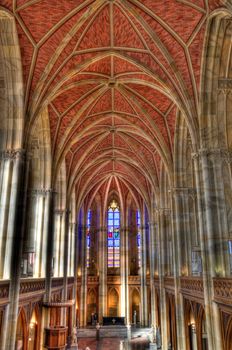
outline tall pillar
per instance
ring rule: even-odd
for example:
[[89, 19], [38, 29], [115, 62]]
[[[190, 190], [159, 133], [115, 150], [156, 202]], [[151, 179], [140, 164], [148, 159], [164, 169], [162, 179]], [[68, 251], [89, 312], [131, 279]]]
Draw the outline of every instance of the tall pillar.
[[82, 225], [82, 233], [81, 248], [82, 246], [81, 253], [82, 251], [81, 258], [81, 285], [80, 306], [80, 326], [82, 327], [86, 326], [86, 322], [87, 322], [86, 318], [87, 312], [87, 291], [88, 277], [88, 273], [86, 261], [86, 251], [87, 247], [86, 240], [86, 225]]
[[[222, 338], [220, 329], [220, 318], [217, 304], [213, 302], [213, 279], [216, 275], [221, 253], [220, 248], [217, 252], [218, 242], [218, 224], [215, 228], [214, 221], [215, 216], [218, 217], [218, 213], [214, 211], [218, 208], [215, 204], [216, 194], [215, 187], [221, 182], [221, 178], [215, 178], [214, 164], [215, 160], [214, 155], [217, 155], [216, 160], [218, 162], [218, 153], [221, 154], [220, 150], [213, 150], [201, 149], [198, 153], [193, 155], [195, 170], [198, 199], [198, 205], [200, 229], [200, 236], [202, 256], [204, 293], [205, 303], [206, 324], [208, 339], [208, 348], [214, 350], [223, 348], [222, 343]], [[211, 159], [210, 160], [211, 164], [209, 164], [209, 155]]]
[[99, 251], [98, 255], [99, 267], [99, 320], [102, 321], [102, 316], [106, 316], [107, 310], [107, 247], [107, 230], [105, 226], [100, 228], [99, 237]]
[[157, 254], [156, 250], [155, 239], [155, 231], [157, 228], [157, 224], [154, 220], [154, 213], [152, 213], [152, 220], [149, 225], [150, 229], [149, 233], [150, 235], [149, 246], [149, 250], [150, 270], [150, 278], [151, 298], [151, 325], [154, 329], [157, 324], [156, 315], [155, 309], [156, 311], [156, 307], [155, 288], [154, 284], [155, 270], [155, 255]]
[[141, 232], [141, 267], [140, 271], [141, 275], [140, 274], [141, 280], [141, 325], [143, 326], [147, 326], [148, 324], [148, 314], [147, 305], [148, 307], [147, 298], [147, 261], [146, 232], [145, 218], [145, 214], [144, 214], [142, 219]]
[[169, 213], [170, 216], [170, 209], [166, 208], [160, 208], [157, 210], [158, 222], [158, 252], [159, 250], [158, 263], [159, 282], [160, 290], [160, 310], [161, 324], [162, 346], [163, 349], [167, 349], [168, 345], [167, 319], [166, 300], [165, 290], [164, 279], [166, 272], [166, 261], [165, 256], [166, 252], [165, 243], [165, 215]]
[[[68, 295], [68, 253], [69, 243], [68, 245], [69, 240], [69, 236], [70, 232], [69, 227], [69, 222], [70, 210], [67, 208], [65, 211], [65, 221], [64, 240], [64, 250], [63, 269], [63, 297], [64, 301], [67, 301]], [[67, 308], [63, 308], [63, 313], [64, 323], [63, 322], [64, 326], [66, 322], [66, 318]]]
[[185, 211], [188, 207], [187, 203], [189, 194], [189, 188], [173, 188], [172, 191], [173, 197], [171, 201], [172, 205], [172, 214], [173, 232], [174, 258], [175, 259], [174, 266], [175, 295], [176, 314], [177, 334], [177, 342], [178, 348], [182, 349], [186, 349], [186, 336], [185, 332], [184, 309], [184, 303], [182, 294], [180, 292], [180, 279], [182, 275], [187, 275], [189, 266], [188, 257], [189, 253], [188, 246], [188, 233], [186, 224], [189, 219], [188, 213]]
[[120, 229], [121, 235], [121, 243], [120, 260], [120, 264], [121, 286], [121, 316], [126, 318], [126, 322], [128, 324], [130, 319], [129, 314], [129, 292], [128, 279], [129, 271], [128, 250], [128, 227], [125, 227]]
[[[26, 171], [24, 159], [24, 150], [13, 150], [11, 153], [11, 161], [13, 161], [12, 168], [11, 188], [9, 200], [9, 207], [11, 212], [9, 213], [7, 229], [7, 250], [8, 248], [7, 261], [10, 278], [10, 286], [9, 295], [10, 303], [8, 307], [6, 331], [5, 334], [7, 335], [3, 341], [3, 348], [7, 350], [13, 350], [15, 347], [16, 332], [17, 326], [18, 313], [19, 291], [20, 287], [21, 261], [23, 244], [24, 226], [23, 208], [25, 207], [24, 198], [24, 194], [27, 189], [27, 185], [24, 181], [24, 178], [27, 178], [25, 171]], [[18, 249], [13, 249], [12, 243], [14, 242], [14, 246]]]
[[79, 248], [78, 243], [79, 245], [78, 234], [78, 225], [76, 222], [74, 225], [73, 223], [74, 237], [74, 261], [73, 265], [74, 275], [74, 280], [73, 297], [75, 301], [75, 302], [73, 306], [72, 313], [73, 325], [75, 325], [77, 324], [76, 313], [77, 293], [77, 289], [78, 265], [78, 256]]

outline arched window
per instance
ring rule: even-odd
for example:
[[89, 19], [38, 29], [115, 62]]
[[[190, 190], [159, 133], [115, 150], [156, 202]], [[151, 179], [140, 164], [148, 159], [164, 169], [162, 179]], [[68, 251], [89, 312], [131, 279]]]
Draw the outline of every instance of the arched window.
[[137, 240], [138, 256], [138, 266], [141, 267], [141, 219], [140, 212], [138, 209], [136, 212], [136, 216], [137, 232]]
[[90, 239], [91, 239], [90, 236], [91, 220], [91, 211], [89, 208], [87, 216], [86, 237], [86, 263], [88, 268], [90, 265], [90, 242], [91, 244]]
[[115, 268], [120, 267], [120, 211], [118, 205], [115, 200], [113, 200], [110, 205], [108, 209], [108, 267], [111, 268]]

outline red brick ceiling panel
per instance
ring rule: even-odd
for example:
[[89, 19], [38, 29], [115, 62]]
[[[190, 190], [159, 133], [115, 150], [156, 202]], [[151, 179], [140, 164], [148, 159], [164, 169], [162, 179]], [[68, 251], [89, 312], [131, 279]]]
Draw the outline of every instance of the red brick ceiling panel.
[[144, 45], [141, 39], [128, 19], [117, 6], [114, 6], [114, 45], [117, 47], [130, 47], [140, 49], [145, 49]]
[[74, 117], [75, 117], [78, 110], [78, 109], [81, 110], [81, 108], [85, 106], [89, 99], [87, 96], [86, 98], [79, 102], [76, 107], [74, 110], [74, 108], [69, 111], [65, 116], [63, 116], [59, 127], [59, 131], [57, 137], [57, 143], [59, 143], [63, 137], [64, 134], [68, 126], [69, 128], [72, 122]]
[[131, 105], [125, 97], [117, 90], [115, 90], [114, 95], [114, 110], [117, 111], [132, 114], [136, 113], [135, 112]]
[[[160, 0], [152, 1], [154, 0], [143, 0], [142, 4], [154, 14], [157, 16], [170, 27], [180, 36], [183, 41], [187, 42], [192, 33], [193, 30], [199, 22], [202, 15], [201, 11], [202, 7], [198, 10], [183, 3], [175, 0], [170, 0], [166, 1]], [[151, 26], [154, 25], [154, 18], [150, 16], [145, 14], [145, 12], [137, 9], [137, 10], [146, 20]], [[192, 3], [198, 3], [198, 1], [193, 0]], [[140, 1], [135, 1], [138, 3]], [[204, 10], [204, 3], [203, 8]]]
[[123, 59], [116, 57], [114, 57], [114, 74], [116, 75], [120, 75], [124, 73], [133, 72], [138, 72], [139, 70], [140, 69], [133, 64]]
[[55, 2], [50, 0], [42, 0], [32, 5], [34, 6], [29, 6], [24, 9], [20, 10], [20, 15], [24, 22], [27, 27], [29, 28], [32, 35], [36, 42], [39, 42], [43, 37], [47, 33], [67, 15], [74, 9], [78, 7], [83, 1], [70, 0], [68, 1], [64, 0], [60, 0]]
[[[78, 86], [75, 86], [71, 89], [69, 89], [62, 94], [57, 97], [53, 102], [54, 106], [56, 107], [60, 114], [65, 113], [65, 111], [69, 109], [72, 105], [80, 99], [87, 93], [93, 89], [98, 85], [95, 83], [91, 84], [87, 84]], [[76, 107], [76, 106], [72, 107], [76, 109]], [[77, 108], [79, 108], [79, 106], [77, 106]]]
[[148, 86], [137, 84], [129, 83], [131, 84], [127, 84], [127, 86], [131, 87], [135, 92], [139, 94], [143, 97], [146, 98], [147, 101], [151, 103], [163, 113], [165, 113], [170, 105], [171, 102], [170, 99], [163, 94], [158, 91], [159, 90], [154, 90], [154, 89]]
[[[95, 62], [90, 64], [89, 65], [84, 71], [87, 72], [92, 72], [100, 74], [98, 75], [103, 74], [107, 76], [110, 76], [111, 72], [111, 58], [112, 57], [108, 56], [103, 58]], [[96, 76], [95, 77], [96, 79]]]
[[[114, 120], [114, 125], [117, 127], [125, 125], [128, 126], [130, 125], [130, 122], [126, 119], [123, 117], [123, 119], [121, 118], [115, 117]], [[132, 116], [131, 119], [133, 118]]]
[[123, 149], [124, 147], [127, 151], [129, 147], [129, 150], [130, 148], [128, 145], [128, 144], [117, 132], [114, 137], [114, 147], [117, 148]]
[[111, 88], [104, 93], [102, 97], [100, 97], [98, 101], [93, 107], [90, 113], [92, 114], [96, 114], [112, 110], [112, 95]]
[[84, 50], [93, 48], [97, 48], [106, 47], [110, 46], [110, 27], [109, 8], [107, 5], [99, 14], [96, 18], [92, 23], [78, 47], [79, 50]]
[[81, 139], [76, 142], [71, 146], [71, 150], [72, 152], [76, 152], [78, 149], [83, 148], [81, 147], [87, 148], [88, 144], [91, 143], [91, 139], [96, 137], [96, 133], [91, 134], [93, 135], [82, 136]]
[[95, 150], [100, 150], [104, 151], [102, 150], [110, 148], [112, 147], [113, 137], [111, 132], [110, 134], [106, 135], [106, 136], [95, 148]]

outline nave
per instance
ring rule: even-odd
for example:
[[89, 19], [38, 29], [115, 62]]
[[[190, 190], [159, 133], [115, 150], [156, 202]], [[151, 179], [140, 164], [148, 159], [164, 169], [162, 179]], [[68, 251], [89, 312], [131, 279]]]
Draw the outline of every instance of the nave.
[[[121, 327], [124, 334], [129, 327], [150, 328], [153, 333], [152, 346], [166, 350], [232, 350], [232, 48], [232, 1], [227, 0], [0, 0], [0, 350], [76, 349], [79, 338], [80, 347], [88, 346], [81, 336], [84, 330], [112, 327], [112, 335]], [[100, 341], [106, 348], [110, 338], [104, 337]], [[119, 343], [123, 338], [118, 334], [111, 343]], [[90, 347], [97, 347], [93, 335]]]

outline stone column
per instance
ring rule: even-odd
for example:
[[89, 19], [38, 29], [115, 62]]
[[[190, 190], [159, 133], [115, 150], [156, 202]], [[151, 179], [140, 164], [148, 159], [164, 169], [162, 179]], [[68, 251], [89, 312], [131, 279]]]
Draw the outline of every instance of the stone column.
[[86, 259], [86, 246], [87, 248], [86, 241], [86, 225], [82, 225], [82, 233], [81, 248], [82, 246], [81, 253], [82, 251], [81, 260], [81, 286], [80, 305], [80, 326], [84, 327], [85, 326], [86, 326], [87, 303], [87, 289], [88, 279]]
[[129, 318], [130, 320], [129, 313], [129, 294], [128, 277], [129, 271], [128, 250], [128, 227], [121, 227], [120, 232], [121, 242], [120, 257], [120, 261], [121, 293], [121, 316], [126, 318], [126, 324], [129, 324]]
[[147, 299], [147, 253], [146, 248], [147, 250], [146, 243], [146, 230], [145, 219], [145, 215], [143, 215], [141, 229], [141, 267], [140, 271], [141, 283], [141, 321], [140, 319], [141, 323], [142, 326], [146, 326], [148, 325], [147, 304], [148, 300]]
[[98, 255], [99, 267], [99, 320], [102, 321], [102, 316], [106, 316], [107, 310], [107, 229], [106, 227], [102, 227], [100, 228], [99, 237], [99, 251]]
[[46, 266], [46, 275], [45, 290], [45, 294], [44, 301], [49, 302], [51, 298], [52, 278], [54, 273], [53, 266], [53, 262], [54, 240], [54, 205], [55, 193], [52, 189], [48, 189], [50, 190], [47, 190], [47, 194], [49, 213], [47, 224], [47, 247], [46, 251], [47, 255]]
[[214, 225], [215, 220], [215, 216], [218, 217], [218, 213], [215, 211], [217, 207], [215, 201], [217, 199], [215, 193], [215, 187], [222, 179], [215, 179], [214, 167], [212, 162], [214, 157], [211, 157], [211, 163], [209, 166], [209, 156], [212, 155], [218, 154], [219, 150], [212, 150], [202, 149], [196, 154], [194, 154], [194, 161], [197, 189], [200, 230], [200, 237], [202, 254], [203, 276], [205, 306], [206, 324], [208, 339], [208, 348], [214, 350], [223, 348], [222, 343], [219, 312], [217, 304], [213, 302], [213, 277], [216, 276], [218, 264], [220, 261], [221, 249], [217, 250], [219, 237], [218, 236], [218, 225]]
[[180, 292], [180, 279], [182, 275], [187, 275], [189, 266], [188, 255], [189, 257], [188, 240], [191, 237], [188, 237], [187, 223], [189, 219], [187, 210], [188, 206], [189, 188], [173, 188], [172, 191], [173, 197], [171, 201], [172, 205], [172, 211], [173, 235], [174, 257], [175, 260], [174, 265], [175, 294], [176, 315], [177, 333], [177, 340], [178, 348], [182, 349], [186, 349], [186, 336], [185, 332], [184, 311], [183, 297]]
[[167, 320], [166, 300], [166, 296], [164, 283], [164, 279], [166, 272], [166, 261], [165, 256], [166, 252], [165, 243], [165, 215], [170, 215], [170, 209], [166, 208], [160, 208], [156, 211], [158, 226], [158, 252], [159, 250], [158, 263], [159, 282], [160, 290], [160, 310], [161, 326], [162, 344], [162, 348], [167, 350], [168, 344]]
[[78, 254], [79, 250], [78, 231], [78, 225], [76, 222], [74, 225], [73, 223], [74, 237], [74, 268], [73, 266], [74, 272], [74, 282], [73, 295], [75, 302], [74, 307], [73, 305], [72, 315], [73, 321], [73, 325], [75, 325], [77, 324], [76, 315], [76, 304], [77, 292], [77, 288], [78, 266]]
[[[68, 283], [68, 252], [69, 244], [68, 246], [70, 230], [69, 229], [69, 222], [70, 210], [67, 208], [65, 211], [65, 221], [64, 240], [64, 251], [63, 270], [63, 297], [64, 301], [66, 301], [68, 296], [67, 294], [68, 290], [67, 291]], [[64, 324], [66, 324], [66, 318], [67, 308], [64, 308], [63, 311]]]
[[[151, 221], [149, 225], [150, 227], [150, 232], [149, 230], [150, 236], [149, 245], [149, 249], [150, 269], [150, 278], [151, 298], [151, 326], [155, 329], [156, 324], [157, 326], [156, 314], [155, 309], [156, 311], [156, 304], [155, 306], [156, 301], [155, 294], [154, 280], [155, 274], [155, 255], [157, 254], [156, 250], [155, 239], [155, 231], [157, 228], [157, 222], [153, 221]], [[152, 219], [154, 220], [154, 216]]]
[[[7, 232], [7, 248], [9, 253], [7, 255], [6, 260], [10, 274], [10, 286], [9, 295], [10, 303], [8, 307], [6, 326], [6, 336], [3, 340], [3, 348], [7, 350], [11, 350], [15, 348], [16, 331], [17, 327], [18, 311], [19, 293], [20, 287], [21, 261], [23, 245], [24, 227], [24, 223], [23, 210], [25, 206], [25, 191], [27, 191], [27, 184], [23, 182], [25, 178], [27, 178], [24, 159], [24, 150], [12, 150], [10, 153], [11, 161], [13, 161], [12, 168], [12, 175], [10, 188], [11, 188], [9, 200], [9, 204], [10, 211], [8, 219]], [[18, 249], [13, 249], [13, 241], [15, 246]]]

